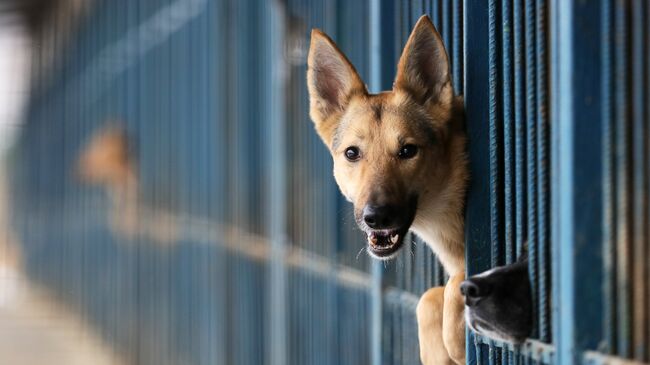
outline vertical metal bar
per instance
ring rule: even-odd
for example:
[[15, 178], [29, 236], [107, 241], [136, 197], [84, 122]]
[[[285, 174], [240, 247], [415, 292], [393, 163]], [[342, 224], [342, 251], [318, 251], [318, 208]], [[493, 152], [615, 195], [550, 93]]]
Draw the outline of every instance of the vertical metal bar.
[[[209, 2], [209, 22], [208, 33], [210, 44], [208, 61], [210, 71], [208, 83], [208, 99], [216, 102], [209, 102], [210, 127], [208, 136], [215, 144], [215, 154], [207, 159], [206, 163], [211, 164], [206, 171], [211, 168], [218, 172], [227, 170], [227, 145], [226, 124], [228, 120], [226, 113], [227, 109], [227, 99], [221, 88], [209, 87], [226, 81], [228, 60], [220, 54], [219, 50], [227, 48], [227, 35], [225, 18], [226, 6], [225, 1], [219, 2]], [[215, 313], [216, 339], [215, 363], [228, 363], [229, 350], [228, 313], [229, 300], [227, 291], [228, 285], [229, 261], [222, 248], [218, 247], [213, 255], [212, 264], [217, 275], [213, 277], [216, 292], [213, 298], [217, 305], [213, 312]], [[210, 188], [217, 190], [209, 203], [215, 211], [210, 217], [222, 222], [227, 222], [228, 201], [227, 196], [227, 178], [223, 172], [216, 177], [217, 185]], [[219, 244], [223, 244], [222, 237], [211, 237]]]
[[442, 16], [442, 8], [441, 1], [445, 1], [443, 0], [433, 0], [434, 2], [432, 12], [432, 20], [437, 29], [442, 30], [443, 23]]
[[605, 352], [611, 354], [616, 352], [616, 271], [615, 231], [616, 232], [614, 209], [616, 201], [614, 175], [615, 166], [614, 155], [614, 139], [612, 95], [613, 81], [613, 60], [612, 46], [613, 42], [612, 15], [612, 0], [603, 0], [601, 7], [601, 67], [602, 81], [601, 110], [602, 118], [603, 158], [602, 162], [603, 170], [603, 215], [602, 219], [603, 235], [603, 256], [604, 284], [603, 301], [604, 305], [603, 320], [603, 329], [605, 336]]
[[615, 65], [615, 93], [616, 169], [617, 201], [616, 211], [617, 223], [616, 249], [617, 253], [617, 333], [618, 331], [617, 342], [618, 355], [629, 358], [631, 354], [631, 337], [632, 321], [631, 292], [630, 280], [631, 274], [631, 233], [630, 228], [631, 214], [630, 193], [631, 189], [630, 168], [630, 140], [629, 97], [628, 86], [629, 49], [628, 42], [629, 38], [628, 23], [629, 15], [628, 0], [623, 1], [616, 1], [614, 11], [614, 24], [616, 50]]
[[550, 254], [548, 236], [548, 211], [547, 207], [549, 194], [548, 185], [550, 163], [548, 154], [549, 132], [549, 125], [547, 115], [547, 89], [548, 85], [547, 74], [547, 55], [546, 51], [548, 30], [546, 18], [547, 4], [546, 0], [536, 0], [536, 93], [537, 153], [537, 170], [538, 174], [537, 183], [537, 206], [538, 210], [537, 223], [537, 229], [538, 235], [537, 240], [538, 278], [538, 322], [538, 334], [540, 341], [550, 342], [550, 336], [548, 296], [549, 271], [548, 258]]
[[483, 360], [483, 345], [479, 342], [478, 338], [474, 338], [474, 343], [468, 342], [468, 345], [473, 347], [474, 351], [470, 351], [471, 355], [468, 359], [469, 364], [475, 363], [478, 365], [483, 365], [484, 361]]
[[[528, 249], [530, 281], [532, 285], [533, 304], [538, 302], [538, 296], [537, 237], [537, 149], [536, 98], [536, 44], [535, 40], [536, 32], [535, 0], [525, 0], [525, 38], [526, 60], [526, 103], [527, 157], [527, 179], [528, 187], [527, 191], [528, 225]], [[533, 331], [531, 337], [538, 338], [537, 307], [534, 306], [535, 310]]]
[[[472, 182], [469, 187], [467, 195], [467, 203], [465, 215], [465, 251], [468, 276], [484, 271], [491, 266], [491, 257], [485, 253], [491, 252], [491, 222], [485, 218], [485, 212], [490, 210], [490, 152], [489, 129], [486, 128], [485, 117], [490, 111], [489, 60], [490, 56], [487, 45], [489, 29], [488, 20], [488, 2], [481, 1], [465, 0], [463, 5], [464, 11], [464, 73], [464, 90], [466, 110], [466, 124], [468, 139], [469, 166], [472, 173]], [[467, 363], [482, 363], [482, 349], [470, 331], [467, 331], [466, 343], [467, 349]]]
[[[371, 265], [372, 282], [371, 295], [371, 331], [370, 335], [371, 351], [371, 364], [376, 365], [382, 365], [382, 328], [383, 294], [382, 286], [383, 276], [383, 266], [381, 262], [374, 260]], [[383, 15], [382, 10], [383, 0], [370, 0], [369, 6], [370, 20], [369, 38], [370, 48], [370, 77], [369, 84], [371, 91], [378, 91], [382, 89], [382, 53], [381, 20]]]
[[491, 365], [495, 365], [496, 363], [496, 350], [494, 344], [490, 341], [489, 345], [488, 346], [488, 364]]
[[579, 363], [583, 349], [596, 348], [603, 334], [600, 324], [602, 310], [602, 297], [598, 289], [602, 280], [601, 231], [600, 226], [594, 224], [601, 218], [601, 171], [600, 158], [602, 141], [600, 133], [601, 121], [600, 110], [592, 105], [599, 105], [601, 93], [601, 65], [596, 53], [599, 49], [599, 39], [593, 36], [600, 28], [600, 4], [592, 2], [553, 0], [551, 4], [551, 60], [553, 120], [555, 124], [552, 130], [552, 191], [557, 192], [552, 195], [553, 257], [553, 340], [557, 345], [555, 362], [561, 365]]
[[261, 98], [268, 101], [264, 108], [268, 123], [264, 123], [269, 140], [265, 145], [268, 149], [265, 154], [268, 159], [267, 164], [269, 180], [267, 196], [269, 200], [265, 206], [274, 211], [268, 211], [265, 217], [269, 217], [267, 230], [271, 241], [271, 249], [269, 286], [269, 306], [268, 310], [269, 326], [269, 363], [273, 365], [282, 365], [288, 363], [287, 351], [288, 345], [287, 315], [288, 309], [288, 275], [285, 261], [286, 257], [288, 237], [286, 232], [287, 222], [287, 179], [288, 171], [287, 164], [286, 139], [285, 94], [287, 69], [284, 58], [285, 10], [280, 1], [269, 2], [263, 22], [263, 33], [267, 38], [264, 43], [265, 58], [269, 60], [266, 83], [267, 97]]
[[526, 217], [527, 207], [526, 170], [527, 166], [525, 159], [527, 155], [526, 148], [526, 142], [525, 103], [525, 75], [524, 70], [525, 64], [524, 54], [525, 50], [524, 37], [524, 28], [523, 23], [524, 17], [523, 0], [513, 0], [513, 13], [514, 45], [513, 49], [514, 65], [514, 111], [516, 171], [515, 181], [516, 189], [515, 195], [516, 215], [516, 234], [517, 256], [521, 255], [522, 251], [522, 247], [526, 238]]
[[452, 54], [453, 50], [451, 24], [452, 19], [451, 15], [450, 2], [453, 0], [442, 0], [442, 23], [440, 28], [444, 43], [448, 53]]
[[463, 51], [463, 5], [462, 0], [452, 0], [453, 2], [452, 16], [453, 38], [452, 55], [453, 67], [452, 72], [454, 89], [456, 93], [462, 93], [463, 77], [463, 57], [462, 59]]
[[488, 20], [489, 34], [488, 45], [489, 91], [489, 124], [490, 164], [490, 211], [491, 233], [490, 239], [492, 244], [491, 251], [491, 260], [492, 266], [497, 266], [501, 264], [502, 260], [503, 251], [501, 247], [503, 241], [501, 233], [502, 223], [502, 219], [501, 215], [502, 209], [502, 168], [501, 163], [502, 159], [501, 142], [502, 138], [499, 124], [500, 116], [498, 79], [499, 75], [499, 46], [497, 21], [499, 20], [499, 12], [497, 0], [490, 0], [488, 7]]
[[[646, 24], [644, 31], [644, 47], [645, 61], [644, 74], [645, 106], [644, 114], [645, 136], [646, 149], [645, 150], [645, 180], [646, 184], [645, 188], [646, 194], [650, 188], [650, 113], [650, 26], [647, 25], [650, 21], [650, 4], [645, 3], [645, 13]], [[646, 250], [650, 251], [650, 204], [646, 203], [644, 214], [644, 218], [645, 234], [644, 232]], [[646, 329], [647, 339], [645, 344], [646, 350], [646, 361], [650, 360], [650, 321], [648, 321]], [[650, 276], [650, 253], [646, 257], [646, 277]], [[646, 296], [646, 315], [650, 318], [650, 299]], [[646, 295], [650, 296], [650, 281], [645, 280], [645, 286]]]
[[647, 299], [648, 293], [645, 286], [645, 282], [647, 278], [647, 245], [648, 231], [646, 214], [648, 205], [647, 162], [646, 158], [647, 144], [645, 137], [647, 127], [644, 118], [645, 95], [644, 84], [644, 64], [649, 61], [645, 58], [644, 25], [647, 21], [644, 9], [648, 4], [642, 0], [634, 0], [632, 4], [632, 95], [633, 110], [632, 115], [633, 131], [632, 135], [633, 157], [633, 223], [633, 284], [632, 288], [633, 294], [632, 306], [633, 310], [633, 355], [635, 360], [644, 361], [648, 356], [648, 350], [645, 346], [648, 341], [648, 326]]
[[503, 160], [504, 170], [504, 211], [503, 218], [505, 227], [504, 228], [505, 264], [511, 263], [516, 259], [515, 226], [515, 192], [515, 188], [514, 177], [515, 173], [514, 138], [515, 136], [513, 116], [513, 73], [512, 60], [513, 56], [512, 47], [513, 30], [512, 23], [512, 0], [503, 0], [501, 5], [502, 7], [502, 44], [503, 50], [502, 60], [503, 122], [503, 142], [504, 156]]

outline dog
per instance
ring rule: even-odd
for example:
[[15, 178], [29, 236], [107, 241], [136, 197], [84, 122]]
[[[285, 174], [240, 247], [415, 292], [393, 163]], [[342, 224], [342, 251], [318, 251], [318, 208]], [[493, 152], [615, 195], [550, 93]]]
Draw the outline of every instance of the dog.
[[81, 183], [102, 188], [107, 195], [110, 205], [110, 211], [108, 225], [116, 236], [132, 241], [138, 237], [157, 243], [162, 247], [171, 247], [178, 239], [178, 230], [170, 213], [159, 209], [146, 209], [141, 205], [140, 196], [140, 187], [137, 164], [133, 147], [126, 130], [117, 122], [109, 121], [95, 132], [85, 146], [80, 149], [78, 160], [75, 166], [75, 175]]
[[110, 225], [113, 231], [132, 238], [137, 230], [137, 201], [138, 180], [136, 164], [129, 147], [128, 137], [125, 130], [116, 124], [109, 122], [105, 127], [101, 128], [93, 135], [88, 143], [81, 149], [75, 172], [80, 181], [90, 185], [101, 186], [107, 193], [111, 204]]
[[393, 89], [376, 94], [370, 94], [354, 67], [328, 36], [317, 28], [312, 31], [308, 60], [307, 82], [310, 99], [310, 115], [317, 133], [328, 148], [334, 160], [334, 177], [342, 193], [354, 206], [354, 216], [359, 227], [367, 236], [367, 252], [376, 259], [385, 260], [394, 257], [403, 244], [407, 231], [412, 231], [424, 240], [437, 256], [450, 276], [447, 286], [429, 289], [421, 298], [416, 310], [421, 359], [424, 364], [465, 364], [465, 345], [464, 304], [459, 288], [465, 270], [463, 208], [468, 176], [462, 98], [454, 95], [448, 58], [441, 37], [428, 17], [423, 15], [414, 27], [400, 58]]
[[492, 339], [520, 344], [531, 334], [533, 322], [531, 285], [528, 274], [528, 258], [523, 257], [513, 264], [492, 269], [469, 278], [460, 285], [461, 294], [465, 297], [465, 307], [466, 323], [476, 333]]
[[104, 127], [98, 129], [79, 153], [79, 157], [75, 167], [75, 174], [81, 183], [102, 188], [107, 195], [110, 204], [108, 225], [114, 233], [130, 242], [138, 237], [158, 243], [160, 247], [170, 247], [178, 240], [178, 229], [171, 214], [159, 209], [148, 209], [142, 206], [140, 199], [140, 186], [134, 149], [126, 130], [119, 126], [119, 122], [108, 121]]

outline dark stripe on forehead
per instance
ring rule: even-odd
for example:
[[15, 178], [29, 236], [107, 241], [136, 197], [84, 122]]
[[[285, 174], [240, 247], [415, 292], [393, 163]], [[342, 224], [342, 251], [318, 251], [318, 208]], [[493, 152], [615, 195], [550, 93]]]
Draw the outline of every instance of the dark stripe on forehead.
[[380, 104], [376, 104], [371, 106], [372, 109], [375, 117], [375, 121], [379, 124], [381, 123], [382, 114], [383, 106]]
[[[428, 116], [424, 115], [419, 115], [415, 116], [409, 122], [415, 124], [417, 129], [425, 135], [429, 143], [436, 143], [436, 131], [434, 126], [432, 122]], [[418, 114], [417, 112], [413, 114]]]
[[385, 107], [383, 111], [390, 113], [399, 117], [404, 118], [404, 122], [409, 125], [412, 126], [416, 133], [421, 133], [426, 136], [427, 141], [430, 143], [435, 143], [436, 139], [436, 129], [430, 115], [423, 111], [418, 109], [418, 107], [415, 103], [411, 101], [396, 107]]
[[[406, 124], [411, 126], [411, 130], [419, 134], [424, 135], [428, 143], [435, 143], [437, 139], [436, 127], [431, 115], [427, 114], [412, 98], [408, 98], [403, 102], [397, 105], [386, 103], [387, 99], [380, 100], [371, 98], [365, 108], [357, 111], [365, 116], [374, 119], [379, 126], [386, 115], [390, 114], [401, 120]], [[348, 129], [348, 125], [355, 122], [352, 118], [340, 123], [335, 130], [332, 142], [331, 149], [336, 150], [340, 147], [343, 132]], [[361, 135], [356, 137], [361, 139]]]

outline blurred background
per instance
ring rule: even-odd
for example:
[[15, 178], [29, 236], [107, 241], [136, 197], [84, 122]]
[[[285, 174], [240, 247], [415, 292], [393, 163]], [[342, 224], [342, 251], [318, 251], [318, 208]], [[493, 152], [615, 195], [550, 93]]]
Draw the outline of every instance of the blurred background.
[[373, 92], [391, 88], [398, 57], [416, 19], [428, 13], [443, 37], [451, 62], [455, 93], [465, 97], [471, 179], [466, 208], [466, 253], [468, 274], [515, 261], [527, 241], [535, 307], [535, 329], [523, 347], [491, 341], [468, 332], [467, 363], [512, 364], [629, 364], [650, 361], [650, 258], [648, 189], [650, 181], [650, 5], [644, 0], [399, 0], [0, 0], [0, 308], [0, 364], [420, 364], [414, 308], [425, 289], [445, 283], [446, 275], [429, 249], [416, 238], [393, 262], [374, 262], [364, 253], [365, 241], [333, 180], [331, 159], [309, 120], [305, 79], [310, 30], [320, 27], [338, 43]]

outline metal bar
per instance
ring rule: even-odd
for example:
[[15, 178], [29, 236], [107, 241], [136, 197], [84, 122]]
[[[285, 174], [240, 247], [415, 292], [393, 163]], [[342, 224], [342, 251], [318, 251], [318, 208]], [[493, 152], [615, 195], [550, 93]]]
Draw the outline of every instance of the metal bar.
[[631, 289], [630, 280], [632, 268], [631, 257], [631, 214], [630, 193], [631, 189], [630, 166], [630, 136], [629, 93], [628, 76], [629, 58], [628, 1], [615, 1], [614, 12], [615, 56], [614, 63], [615, 110], [615, 138], [617, 202], [616, 208], [617, 224], [616, 246], [617, 256], [617, 333], [617, 354], [624, 357], [631, 356], [632, 309], [631, 302]]
[[495, 349], [494, 344], [490, 341], [488, 345], [488, 364], [491, 365], [495, 365], [497, 362], [496, 353]]
[[[644, 123], [646, 130], [645, 136], [646, 148], [645, 152], [646, 160], [646, 195], [650, 185], [650, 159], [650, 131], [650, 26], [647, 25], [650, 21], [650, 6], [646, 2], [645, 7], [645, 12], [646, 26], [644, 28], [644, 39], [643, 43], [645, 47], [644, 52], [646, 60], [644, 64], [644, 88], [646, 96], [645, 99]], [[645, 212], [645, 222], [642, 224], [647, 228], [644, 234], [645, 238], [645, 244], [646, 250], [650, 250], [650, 204], [646, 203]], [[650, 360], [650, 323], [646, 323], [648, 340], [643, 346], [646, 346], [647, 356], [646, 360]], [[650, 318], [650, 298], [646, 297], [646, 313]], [[646, 280], [645, 289], [646, 295], [650, 296], [650, 281]], [[646, 263], [646, 277], [650, 275], [650, 258]]]
[[[554, 343], [520, 348], [468, 336], [468, 363], [616, 363], [620, 360], [582, 350], [597, 350], [647, 361], [650, 342], [648, 286], [648, 201], [650, 137], [649, 7], [643, 0], [580, 0], [403, 1], [373, 0], [367, 2], [288, 0], [282, 3], [293, 10], [284, 14], [276, 8], [280, 1], [261, 5], [252, 0], [140, 2], [135, 6], [142, 16], [127, 27], [132, 37], [103, 48], [120, 36], [126, 0], [114, 2], [104, 2], [89, 23], [82, 47], [62, 58], [63, 70], [51, 86], [44, 84], [25, 132], [18, 150], [28, 203], [21, 207], [25, 234], [38, 242], [25, 250], [39, 253], [29, 271], [44, 283], [73, 291], [68, 300], [105, 330], [108, 341], [120, 341], [119, 331], [109, 327], [111, 315], [121, 312], [118, 299], [97, 303], [93, 270], [114, 251], [115, 237], [90, 232], [106, 229], [97, 199], [77, 200], [64, 174], [79, 142], [107, 113], [126, 113], [129, 127], [136, 130], [145, 204], [140, 207], [144, 216], [163, 207], [173, 210], [162, 222], [178, 228], [178, 256], [165, 261], [149, 237], [137, 237], [123, 269], [132, 271], [132, 298], [125, 299], [137, 328], [128, 349], [132, 362], [191, 363], [199, 357], [213, 363], [260, 363], [265, 356], [271, 364], [403, 363], [416, 361], [413, 307], [420, 291], [446, 277], [425, 246], [419, 244], [415, 260], [403, 255], [399, 266], [388, 271], [374, 262], [371, 275], [339, 263], [347, 235], [337, 228], [338, 193], [334, 184], [318, 185], [330, 176], [331, 161], [308, 123], [288, 123], [307, 119], [303, 59], [291, 65], [291, 86], [284, 89], [284, 37], [284, 15], [296, 17], [302, 42], [308, 27], [324, 25], [363, 73], [370, 70], [372, 91], [389, 88], [401, 43], [422, 11], [430, 11], [448, 46], [456, 92], [464, 87], [467, 111], [468, 149], [472, 174], [466, 214], [467, 271], [471, 274], [517, 258], [528, 236], [540, 340]], [[176, 11], [205, 4], [212, 10], [209, 29], [179, 30], [196, 15]], [[117, 272], [105, 274], [106, 294], [120, 293]], [[101, 50], [132, 49], [116, 65]], [[198, 320], [204, 305], [210, 308], [209, 321], [220, 328], [209, 328]], [[184, 174], [203, 169], [216, 176], [214, 186], [199, 176]], [[32, 214], [47, 215], [63, 206], [61, 217], [47, 221]], [[190, 281], [200, 271], [210, 294]], [[149, 311], [153, 294], [162, 296], [160, 311]], [[157, 344], [186, 345], [187, 355], [172, 347], [156, 351]], [[195, 258], [197, 246], [214, 254], [212, 258]], [[196, 61], [206, 43], [211, 50], [206, 60]], [[197, 228], [193, 211], [208, 212]], [[197, 146], [190, 145], [197, 131], [205, 131]], [[215, 221], [239, 226], [214, 230]], [[160, 27], [141, 27], [151, 16], [148, 12]], [[189, 102], [209, 107], [210, 111], [189, 108]], [[554, 312], [546, 312], [551, 288]], [[50, 122], [71, 119], [77, 124], [58, 125]], [[184, 115], [190, 122], [181, 128], [176, 121]], [[212, 337], [192, 342], [204, 330]], [[547, 274], [553, 267], [552, 289]], [[78, 240], [91, 243], [79, 249]], [[194, 153], [211, 156], [196, 160]], [[38, 246], [49, 239], [51, 247]]]
[[432, 18], [432, 22], [433, 22], [437, 29], [442, 30], [443, 22], [442, 17], [443, 19], [442, 12], [442, 6], [441, 2], [445, 0], [433, 0], [434, 4], [433, 3]]
[[[490, 211], [490, 201], [485, 198], [490, 196], [490, 153], [489, 132], [486, 128], [485, 117], [490, 112], [489, 65], [490, 56], [487, 48], [489, 31], [488, 20], [488, 2], [465, 0], [463, 5], [464, 11], [464, 70], [464, 90], [466, 110], [466, 125], [468, 140], [469, 167], [472, 172], [472, 181], [468, 188], [465, 216], [465, 251], [468, 276], [487, 270], [491, 264], [491, 243], [490, 234], [491, 224], [489, 220], [485, 219], [485, 212]], [[476, 344], [471, 331], [467, 331], [467, 364], [482, 363], [482, 351], [480, 346]]]
[[537, 218], [537, 249], [538, 279], [537, 288], [538, 302], [537, 306], [538, 317], [537, 321], [538, 327], [538, 334], [540, 341], [550, 342], [549, 305], [549, 276], [550, 267], [548, 263], [550, 253], [548, 235], [549, 227], [548, 223], [549, 179], [550, 160], [548, 155], [549, 135], [549, 125], [547, 115], [548, 106], [547, 101], [548, 80], [547, 75], [547, 33], [548, 29], [546, 16], [547, 8], [547, 0], [536, 0], [536, 69], [536, 90], [537, 166]]
[[603, 326], [606, 341], [603, 349], [606, 353], [613, 354], [616, 350], [616, 268], [616, 255], [615, 244], [616, 230], [614, 210], [616, 203], [614, 173], [615, 168], [614, 151], [614, 137], [612, 96], [613, 80], [613, 59], [612, 46], [613, 42], [612, 19], [612, 1], [602, 1], [601, 10], [601, 59], [602, 89], [601, 102], [603, 150], [603, 158], [602, 162], [603, 170], [603, 215], [602, 219], [603, 233], [603, 244], [604, 286], [603, 299], [604, 303]]
[[[381, 262], [376, 261], [372, 263], [371, 271], [372, 277], [371, 302], [371, 363], [374, 365], [381, 365], [383, 356], [382, 345], [382, 334], [383, 290], [382, 286], [383, 276], [383, 266]], [[369, 33], [370, 37], [369, 41], [370, 45], [370, 75], [369, 86], [372, 91], [378, 91], [382, 89], [382, 55], [381, 46], [383, 42], [381, 28], [381, 18], [387, 15], [382, 12], [382, 4], [383, 0], [370, 0], [369, 6], [371, 20]]]
[[452, 70], [454, 89], [456, 93], [462, 93], [463, 79], [463, 5], [462, 0], [453, 0], [452, 19], [453, 34], [452, 49]]
[[474, 343], [468, 342], [468, 345], [473, 347], [474, 351], [470, 351], [470, 358], [473, 360], [469, 363], [471, 364], [476, 363], [474, 364], [480, 365], [484, 364], [483, 357], [483, 345], [478, 341], [477, 337], [474, 337]]
[[515, 224], [515, 176], [514, 133], [514, 120], [513, 116], [514, 112], [513, 93], [513, 53], [512, 48], [513, 38], [512, 11], [512, 0], [503, 0], [501, 4], [502, 10], [502, 57], [502, 63], [503, 123], [503, 143], [504, 155], [503, 159], [504, 171], [504, 207], [503, 207], [505, 259], [504, 263], [509, 264], [516, 260]]
[[[526, 94], [527, 168], [528, 175], [527, 180], [528, 185], [527, 190], [528, 250], [529, 272], [533, 299], [533, 303], [537, 303], [539, 295], [538, 290], [538, 274], [537, 213], [537, 151], [536, 98], [536, 73], [537, 69], [536, 60], [536, 9], [534, 0], [526, 0], [524, 11], [525, 19], [524, 23], [526, 58]], [[539, 338], [537, 306], [534, 306], [533, 329], [531, 337]]]
[[[591, 106], [599, 104], [601, 94], [600, 61], [593, 53], [598, 47], [600, 40], [592, 36], [600, 29], [600, 4], [593, 2], [554, 0], [551, 4], [551, 60], [553, 117], [555, 123], [552, 131], [552, 191], [558, 192], [552, 196], [553, 251], [553, 338], [557, 346], [555, 364], [577, 364], [582, 350], [596, 348], [603, 334], [600, 324], [602, 310], [602, 297], [597, 289], [602, 281], [601, 228], [592, 224], [600, 219], [602, 212], [601, 202], [598, 198], [602, 195], [600, 158], [602, 154], [600, 128], [602, 124], [600, 110]], [[591, 305], [584, 306], [585, 301]]]
[[647, 363], [641, 362], [637, 360], [626, 359], [621, 357], [614, 356], [595, 351], [585, 351], [582, 355], [582, 361], [579, 363], [586, 365], [642, 365]]
[[632, 37], [632, 66], [631, 71], [634, 76], [632, 80], [632, 136], [633, 156], [632, 160], [633, 194], [632, 248], [633, 266], [632, 286], [633, 330], [632, 342], [633, 356], [636, 360], [643, 361], [648, 359], [648, 349], [645, 347], [649, 340], [648, 333], [648, 295], [645, 284], [648, 267], [648, 241], [647, 212], [648, 206], [647, 159], [646, 150], [647, 152], [646, 127], [644, 118], [645, 94], [644, 66], [649, 60], [645, 57], [644, 30], [644, 25], [646, 21], [644, 7], [648, 5], [642, 0], [633, 0], [631, 9]]
[[526, 144], [525, 101], [525, 72], [524, 74], [525, 60], [524, 56], [525, 48], [523, 26], [524, 15], [523, 6], [523, 0], [513, 0], [513, 21], [514, 45], [513, 49], [514, 67], [514, 114], [515, 136], [515, 166], [516, 174], [515, 178], [516, 232], [517, 258], [522, 252], [522, 247], [526, 238], [526, 227], [527, 197], [526, 180], [527, 176], [525, 159], [527, 155]]
[[542, 364], [553, 364], [553, 357], [555, 352], [555, 348], [552, 344], [543, 343], [537, 340], [528, 339], [522, 344], [515, 345], [510, 343], [494, 340], [479, 336], [477, 336], [477, 341], [485, 345], [489, 345], [491, 343], [496, 347], [502, 349], [506, 352], [510, 353], [509, 358], [514, 360], [517, 357], [522, 357], [529, 361], [533, 361]]
[[499, 51], [498, 28], [497, 23], [499, 16], [499, 12], [497, 0], [490, 0], [488, 7], [488, 22], [489, 30], [488, 42], [489, 102], [489, 119], [490, 171], [490, 211], [491, 233], [490, 237], [491, 243], [491, 260], [492, 266], [499, 266], [502, 262], [503, 251], [501, 247], [503, 243], [501, 231], [502, 225], [502, 194], [503, 176], [501, 163], [502, 159], [502, 133], [499, 124], [500, 115], [501, 111], [499, 105], [500, 95], [498, 87], [498, 79], [499, 75], [498, 64], [500, 58]]
[[262, 97], [269, 102], [264, 106], [267, 122], [262, 126], [268, 126], [265, 134], [270, 139], [265, 145], [268, 150], [264, 153], [268, 157], [267, 166], [273, 166], [266, 173], [269, 178], [266, 207], [273, 207], [273, 211], [267, 212], [268, 226], [265, 231], [269, 232], [271, 247], [270, 254], [269, 297], [269, 333], [268, 337], [269, 363], [275, 365], [288, 364], [287, 348], [289, 348], [287, 322], [288, 324], [288, 271], [286, 266], [288, 237], [286, 233], [288, 212], [287, 205], [288, 197], [286, 188], [288, 175], [286, 143], [286, 113], [284, 109], [284, 97], [286, 90], [286, 76], [288, 72], [284, 57], [284, 49], [286, 29], [285, 9], [280, 1], [268, 2], [265, 12], [269, 15], [264, 17], [263, 32], [267, 37], [263, 43], [265, 56], [269, 61], [265, 74], [267, 78], [265, 82], [268, 97]]
[[452, 0], [442, 0], [442, 23], [440, 28], [441, 32], [444, 42], [446, 48], [449, 55], [453, 54], [452, 31], [452, 25], [451, 23], [452, 19], [452, 15], [450, 7]]

